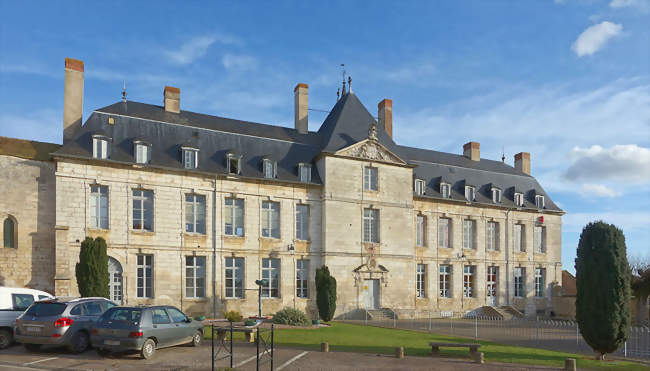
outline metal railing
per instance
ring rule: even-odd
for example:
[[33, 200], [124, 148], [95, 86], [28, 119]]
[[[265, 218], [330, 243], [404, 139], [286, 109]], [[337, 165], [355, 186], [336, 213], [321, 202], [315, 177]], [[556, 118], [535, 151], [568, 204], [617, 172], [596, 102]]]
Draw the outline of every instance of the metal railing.
[[[569, 320], [561, 320], [538, 317], [529, 318], [490, 316], [473, 315], [468, 313], [405, 309], [388, 309], [373, 311], [355, 308], [342, 307], [337, 307], [336, 320], [357, 324], [422, 331], [444, 335], [492, 341], [504, 344], [539, 348], [581, 354], [593, 354], [594, 352], [581, 335], [577, 322]], [[650, 328], [646, 326], [632, 326], [626, 343], [617, 350], [614, 355], [627, 358], [650, 359]]]

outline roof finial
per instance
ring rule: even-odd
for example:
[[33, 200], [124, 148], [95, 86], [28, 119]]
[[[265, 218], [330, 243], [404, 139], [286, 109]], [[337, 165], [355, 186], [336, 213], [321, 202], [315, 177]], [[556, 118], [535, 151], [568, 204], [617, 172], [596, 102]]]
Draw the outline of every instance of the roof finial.
[[350, 93], [352, 93], [352, 90], [351, 85], [352, 79], [350, 75], [348, 75], [348, 88]]
[[374, 122], [370, 124], [368, 135], [368, 139], [375, 141], [377, 141], [377, 130], [376, 123]]
[[346, 80], [345, 78], [346, 72], [344, 68], [344, 64], [341, 64], [342, 70], [342, 96], [346, 94]]
[[126, 83], [124, 80], [123, 84], [122, 97], [122, 102], [126, 102], [127, 100], [127, 96]]
[[337, 102], [340, 98], [340, 88], [337, 88], [337, 94], [336, 92], [337, 98]]
[[501, 160], [502, 158], [502, 163], [505, 163], [505, 157], [504, 146], [502, 146], [502, 156]]

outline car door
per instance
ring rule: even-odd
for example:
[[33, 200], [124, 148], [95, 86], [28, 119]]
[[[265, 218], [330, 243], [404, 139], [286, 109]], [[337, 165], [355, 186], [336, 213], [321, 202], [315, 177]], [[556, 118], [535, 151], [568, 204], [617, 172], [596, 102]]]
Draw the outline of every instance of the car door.
[[97, 301], [92, 301], [84, 304], [85, 327], [88, 328], [94, 324], [104, 312], [101, 302]]
[[152, 321], [152, 328], [151, 332], [154, 337], [158, 340], [158, 347], [163, 347], [173, 345], [174, 333], [175, 333], [174, 329], [175, 327], [166, 311], [163, 307], [155, 307], [151, 309]]
[[184, 343], [190, 341], [194, 332], [193, 326], [192, 328], [189, 322], [187, 316], [175, 307], [167, 307], [166, 309], [173, 323], [175, 331], [174, 340], [177, 343]]

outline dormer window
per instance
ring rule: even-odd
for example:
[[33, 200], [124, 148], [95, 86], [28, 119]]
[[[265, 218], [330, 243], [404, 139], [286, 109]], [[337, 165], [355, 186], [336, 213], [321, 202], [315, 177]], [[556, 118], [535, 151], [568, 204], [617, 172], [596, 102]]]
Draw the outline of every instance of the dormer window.
[[536, 207], [540, 209], [543, 209], [545, 206], [545, 201], [544, 196], [540, 195], [536, 195], [535, 199]]
[[311, 165], [306, 163], [302, 163], [298, 164], [298, 169], [300, 180], [300, 181], [304, 183], [308, 183], [311, 182]]
[[501, 199], [502, 193], [501, 189], [497, 188], [492, 188], [492, 199], [493, 203], [498, 204], [496, 203], [501, 203]]
[[238, 175], [241, 173], [241, 160], [242, 156], [238, 156], [232, 153], [228, 153], [227, 156], [227, 171], [229, 174], [233, 174]]
[[277, 174], [277, 164], [276, 162], [269, 159], [263, 159], [262, 166], [263, 176], [266, 178], [273, 179], [271, 178], [276, 178]]
[[110, 153], [109, 138], [105, 136], [101, 135], [93, 135], [93, 157], [96, 159], [107, 159], [110, 157]]
[[465, 186], [465, 197], [468, 202], [473, 202], [475, 199], [475, 187], [471, 186]]
[[150, 162], [151, 152], [151, 146], [147, 143], [140, 141], [135, 141], [134, 144], [134, 149], [135, 159], [136, 163], [141, 164], [147, 164]]
[[451, 190], [450, 184], [446, 183], [441, 183], [440, 186], [440, 193], [442, 198], [450, 198], [450, 188]]
[[194, 169], [198, 168], [198, 154], [199, 150], [197, 148], [189, 147], [182, 147], [182, 155], [183, 167], [186, 169]]
[[426, 183], [424, 180], [420, 179], [415, 179], [414, 186], [414, 191], [416, 195], [420, 195], [420, 196], [425, 194], [426, 184]]
[[524, 202], [524, 198], [522, 193], [515, 193], [514, 196], [514, 202], [516, 206], [521, 207], [522, 207]]

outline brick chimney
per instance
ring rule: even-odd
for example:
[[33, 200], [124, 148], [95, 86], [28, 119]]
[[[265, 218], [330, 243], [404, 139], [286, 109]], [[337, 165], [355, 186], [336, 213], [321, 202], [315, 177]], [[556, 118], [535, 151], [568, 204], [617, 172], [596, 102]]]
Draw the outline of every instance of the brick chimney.
[[299, 133], [304, 134], [308, 133], [308, 85], [303, 83], [298, 83], [294, 89], [294, 116], [295, 128]]
[[473, 161], [480, 161], [480, 143], [471, 141], [463, 145], [463, 155]]
[[392, 140], [393, 135], [392, 131], [393, 127], [392, 122], [393, 124], [392, 115], [392, 99], [383, 99], [378, 105], [378, 116], [379, 126], [383, 128]]
[[530, 159], [530, 153], [526, 152], [519, 152], [521, 153], [517, 153], [514, 157], [515, 163], [515, 169], [519, 170], [529, 175], [531, 174]]
[[73, 139], [75, 131], [81, 127], [82, 121], [83, 92], [84, 84], [84, 65], [82, 61], [70, 58], [65, 58], [64, 102], [63, 117], [63, 142], [65, 143]]
[[164, 107], [166, 112], [180, 113], [180, 89], [175, 87], [165, 86], [164, 93]]

